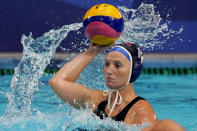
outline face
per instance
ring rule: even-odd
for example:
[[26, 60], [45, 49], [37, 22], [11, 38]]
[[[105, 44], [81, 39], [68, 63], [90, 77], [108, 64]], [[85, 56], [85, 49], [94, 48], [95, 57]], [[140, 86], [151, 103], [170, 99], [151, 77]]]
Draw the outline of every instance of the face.
[[128, 81], [129, 76], [130, 72], [130, 63], [128, 59], [122, 53], [114, 51], [112, 51], [106, 55], [105, 60], [104, 71], [103, 69], [105, 80], [106, 86], [111, 88], [112, 89], [118, 89], [124, 86]]

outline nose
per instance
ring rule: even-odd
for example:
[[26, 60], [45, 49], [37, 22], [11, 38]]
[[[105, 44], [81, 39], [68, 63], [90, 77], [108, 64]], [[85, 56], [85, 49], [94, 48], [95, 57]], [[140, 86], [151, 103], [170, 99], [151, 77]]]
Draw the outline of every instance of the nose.
[[110, 66], [106, 66], [104, 69], [104, 72], [108, 75], [112, 75], [113, 73], [113, 66], [112, 65], [108, 65]]

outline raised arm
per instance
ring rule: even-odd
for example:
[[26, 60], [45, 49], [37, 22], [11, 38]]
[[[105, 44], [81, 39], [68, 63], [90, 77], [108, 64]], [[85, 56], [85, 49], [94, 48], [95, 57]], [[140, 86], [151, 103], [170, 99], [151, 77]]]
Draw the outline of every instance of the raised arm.
[[91, 93], [92, 91], [84, 86], [76, 83], [75, 82], [84, 68], [89, 64], [100, 51], [101, 49], [97, 46], [92, 44], [88, 50], [80, 54], [73, 59], [62, 67], [50, 80], [49, 83], [52, 88], [61, 99], [78, 109], [82, 107], [83, 108], [85, 108], [85, 102], [89, 102], [90, 101]]

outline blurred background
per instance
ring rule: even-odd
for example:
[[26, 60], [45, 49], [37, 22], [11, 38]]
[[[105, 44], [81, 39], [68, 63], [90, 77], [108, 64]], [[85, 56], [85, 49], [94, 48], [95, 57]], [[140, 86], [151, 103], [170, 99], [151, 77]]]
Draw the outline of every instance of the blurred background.
[[[193, 54], [197, 53], [197, 15], [196, 10], [197, 0], [132, 0], [81, 0], [17, 0], [0, 0], [0, 46], [1, 44], [0, 53], [22, 52], [23, 50], [21, 43], [21, 38], [22, 34], [29, 35], [31, 31], [35, 39], [51, 29], [57, 29], [64, 25], [74, 23], [78, 23], [82, 22], [83, 17], [86, 11], [92, 6], [98, 3], [108, 3], [117, 6], [124, 6], [128, 8], [136, 9], [142, 3], [154, 4], [155, 9], [161, 16], [163, 20], [167, 19], [173, 22], [168, 26], [172, 26], [175, 30], [177, 28], [183, 27], [183, 32], [180, 34], [172, 38], [164, 44], [162, 48], [158, 48], [153, 50], [145, 50], [144, 53], [188, 53]], [[72, 42], [80, 43], [81, 38], [86, 38], [84, 34], [78, 36], [79, 38], [72, 37], [72, 32], [69, 37], [62, 42], [60, 46], [64, 48], [69, 48]], [[61, 48], [57, 48], [57, 52], [64, 52]]]

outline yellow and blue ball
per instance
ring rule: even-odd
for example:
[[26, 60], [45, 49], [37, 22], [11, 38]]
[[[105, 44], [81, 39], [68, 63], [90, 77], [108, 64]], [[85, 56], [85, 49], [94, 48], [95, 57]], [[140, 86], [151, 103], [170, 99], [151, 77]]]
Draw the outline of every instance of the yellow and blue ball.
[[124, 21], [120, 12], [117, 8], [109, 4], [99, 4], [90, 8], [86, 13], [83, 19], [83, 25], [85, 29], [85, 33], [86, 37], [94, 43], [98, 44], [99, 45], [108, 45], [113, 43], [118, 39], [119, 39], [121, 35], [124, 28]]

